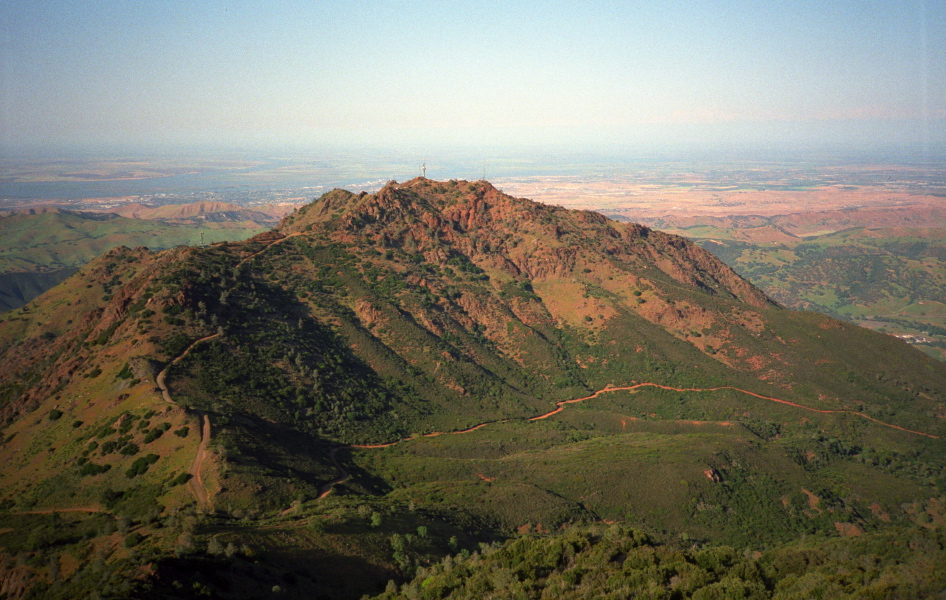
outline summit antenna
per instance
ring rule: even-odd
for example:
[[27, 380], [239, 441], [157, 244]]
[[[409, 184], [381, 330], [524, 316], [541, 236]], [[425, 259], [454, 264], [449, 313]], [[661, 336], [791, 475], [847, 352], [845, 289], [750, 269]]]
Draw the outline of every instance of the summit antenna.
[[422, 177], [425, 178], [426, 178], [426, 166], [425, 162], [422, 166]]

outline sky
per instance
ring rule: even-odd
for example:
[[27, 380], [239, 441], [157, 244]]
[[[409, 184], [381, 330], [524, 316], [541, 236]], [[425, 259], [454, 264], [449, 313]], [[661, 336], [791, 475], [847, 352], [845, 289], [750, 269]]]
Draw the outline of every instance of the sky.
[[623, 147], [643, 149], [808, 148], [826, 147], [907, 148], [925, 152], [946, 148], [946, 3], [941, 0], [753, 0], [650, 2], [616, 1], [399, 1], [42, 0], [0, 0], [0, 153], [103, 147], [305, 148], [321, 145], [427, 147]]

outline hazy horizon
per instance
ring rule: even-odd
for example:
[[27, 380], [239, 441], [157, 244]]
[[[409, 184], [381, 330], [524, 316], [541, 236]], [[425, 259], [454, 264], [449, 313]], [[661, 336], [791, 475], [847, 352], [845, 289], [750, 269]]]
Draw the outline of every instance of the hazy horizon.
[[471, 149], [479, 153], [591, 151], [632, 154], [851, 152], [939, 158], [946, 148], [946, 4], [927, 0], [897, 3], [739, 2], [716, 7], [693, 1], [676, 4], [603, 2], [409, 3], [379, 1], [340, 5], [296, 2], [156, 3], [49, 0], [0, 4], [0, 153], [4, 157], [114, 154], [119, 152], [266, 152], [333, 147], [350, 150], [395, 148], [420, 159], [443, 148]]

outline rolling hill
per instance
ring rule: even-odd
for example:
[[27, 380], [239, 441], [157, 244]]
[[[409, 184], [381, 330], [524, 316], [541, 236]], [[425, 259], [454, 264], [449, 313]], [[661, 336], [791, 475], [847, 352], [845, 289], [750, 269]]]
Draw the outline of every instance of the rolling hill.
[[129, 215], [75, 211], [48, 207], [11, 213], [0, 218], [0, 312], [19, 307], [51, 287], [97, 256], [117, 246], [144, 246], [156, 251], [186, 244], [192, 245], [242, 239], [260, 232], [276, 222], [271, 216], [231, 205], [204, 202], [191, 205], [159, 207], [131, 206], [120, 209]]
[[733, 228], [721, 228], [705, 225], [676, 230], [709, 250], [780, 303], [791, 308], [817, 311], [869, 327], [904, 336], [932, 356], [943, 359], [946, 354], [946, 230], [940, 227], [907, 228], [903, 227], [881, 228], [856, 227], [830, 233], [797, 237], [782, 229], [765, 225]]
[[[903, 552], [916, 585], [934, 586], [936, 574], [917, 554], [945, 520], [946, 367], [896, 339], [818, 314], [786, 310], [698, 245], [673, 235], [505, 195], [486, 182], [437, 182], [419, 178], [368, 194], [334, 190], [288, 216], [274, 229], [245, 241], [163, 250], [117, 248], [94, 260], [43, 297], [0, 318], [0, 416], [3, 420], [0, 542], [7, 551], [0, 589], [68, 597], [94, 589], [109, 597], [355, 597], [404, 584], [404, 594], [419, 594], [445, 556], [486, 557], [485, 545], [515, 537], [561, 546], [577, 530], [571, 553], [606, 551], [629, 556], [631, 548], [690, 549], [676, 560], [693, 574], [684, 598], [728, 578], [732, 560], [713, 571], [696, 552], [727, 544], [746, 557], [763, 550], [768, 558], [739, 569], [759, 569], [752, 597], [774, 598], [781, 580], [807, 571], [773, 566], [805, 535], [826, 564], [849, 564], [831, 548], [842, 537], [921, 540]], [[537, 585], [576, 575], [530, 559], [514, 577]], [[885, 582], [903, 591], [909, 576], [893, 568]], [[602, 522], [625, 526], [597, 547]], [[671, 595], [676, 570], [652, 581]]]

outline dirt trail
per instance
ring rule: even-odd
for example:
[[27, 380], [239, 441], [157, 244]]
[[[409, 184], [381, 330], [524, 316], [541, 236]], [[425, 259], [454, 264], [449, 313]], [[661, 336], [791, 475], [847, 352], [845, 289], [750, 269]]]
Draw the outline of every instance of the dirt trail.
[[[354, 446], [344, 446], [333, 448], [329, 455], [330, 460], [335, 467], [339, 471], [339, 476], [335, 479], [322, 485], [319, 489], [319, 494], [316, 499], [321, 499], [329, 495], [335, 485], [345, 482], [349, 478], [350, 474], [347, 470], [342, 467], [337, 460], [337, 454], [339, 450], [351, 448]], [[394, 443], [386, 445], [381, 447], [386, 447]]]
[[558, 402], [554, 410], [539, 416], [527, 420], [532, 421], [541, 420], [552, 416], [564, 410], [565, 405], [593, 399], [604, 393], [623, 391], [631, 391], [645, 387], [653, 387], [664, 390], [680, 392], [712, 392], [726, 390], [734, 391], [757, 398], [774, 402], [817, 413], [828, 414], [851, 414], [869, 420], [883, 426], [914, 434], [931, 438], [938, 440], [939, 436], [909, 429], [893, 424], [884, 422], [863, 413], [843, 409], [839, 410], [817, 409], [787, 400], [766, 396], [731, 386], [722, 386], [711, 388], [680, 388], [647, 382], [631, 386], [617, 387], [607, 387], [586, 397]]
[[[188, 486], [200, 506], [207, 506], [210, 500], [203, 477], [203, 468], [210, 455], [209, 447], [212, 431], [209, 416], [202, 411], [194, 410], [201, 424], [200, 431], [200, 439], [197, 451], [188, 471], [191, 476]], [[166, 403], [176, 404], [171, 397], [166, 383], [166, 379], [169, 369], [188, 355], [194, 347], [203, 342], [219, 337], [218, 333], [195, 340], [179, 355], [166, 365], [164, 369], [158, 374], [155, 381]], [[237, 268], [276, 245], [282, 243], [291, 238], [302, 233], [297, 232], [274, 241], [258, 251], [241, 260], [236, 266]], [[348, 477], [346, 472], [342, 481]], [[333, 463], [340, 469], [333, 459]], [[331, 482], [328, 487], [336, 482]]]
[[[197, 451], [188, 472], [191, 476], [188, 486], [200, 506], [207, 506], [209, 499], [201, 474], [202, 467], [209, 454], [208, 448], [211, 435], [211, 426], [209, 417], [203, 411], [194, 411], [201, 422], [200, 436], [201, 436]], [[176, 404], [170, 396], [166, 383], [166, 376], [171, 367], [187, 356], [192, 349], [199, 344], [219, 336], [219, 333], [201, 338], [193, 342], [178, 356], [171, 361], [157, 376], [155, 380], [164, 400], [170, 404]]]
[[9, 511], [9, 514], [20, 514], [24, 515], [28, 514], [37, 515], [49, 515], [55, 513], [72, 513], [79, 512], [96, 514], [109, 512], [104, 509], [96, 507], [72, 507], [68, 508], [58, 508], [42, 509], [22, 511]]
[[303, 232], [295, 232], [272, 242], [260, 250], [242, 259], [236, 266], [237, 269], [250, 260], [265, 252], [274, 246], [282, 243], [293, 237], [298, 236], [303, 234]]
[[[731, 386], [722, 386], [710, 388], [680, 388], [649, 382], [627, 386], [616, 387], [608, 386], [588, 396], [557, 402], [554, 410], [525, 420], [531, 422], [546, 419], [563, 411], [565, 406], [597, 398], [602, 394], [623, 391], [632, 391], [647, 387], [652, 387], [669, 391], [684, 392], [713, 392], [725, 390], [731, 390], [757, 398], [774, 402], [817, 413], [828, 414], [848, 414], [860, 417], [889, 428], [938, 440], [939, 436], [909, 429], [893, 424], [884, 422], [863, 413], [847, 410], [816, 409], [795, 402], [759, 394]], [[352, 445], [336, 447], [330, 452], [330, 460], [339, 472], [339, 477], [325, 484], [319, 488], [318, 500], [331, 493], [333, 486], [347, 480], [350, 475], [337, 461], [337, 452], [346, 449], [382, 449], [415, 439], [467, 433], [474, 431], [491, 424], [509, 422], [510, 418], [496, 421], [484, 422], [463, 430], [434, 432], [418, 436], [400, 439], [389, 443], [366, 445]], [[732, 425], [728, 422], [723, 425]]]
[[[759, 394], [731, 386], [722, 386], [711, 388], [680, 388], [649, 382], [627, 386], [616, 387], [608, 386], [586, 397], [557, 402], [555, 410], [525, 420], [530, 422], [546, 419], [563, 411], [566, 405], [578, 403], [596, 398], [602, 394], [623, 391], [632, 391], [646, 387], [652, 387], [669, 391], [698, 393], [731, 390], [757, 398], [823, 414], [848, 414], [860, 417], [886, 427], [938, 440], [939, 436], [909, 429], [893, 424], [884, 422], [860, 412], [845, 410], [816, 409], [795, 402]], [[491, 424], [508, 422], [509, 418], [495, 421], [484, 422], [463, 430], [430, 432], [421, 436], [405, 438], [382, 444], [341, 446], [332, 449], [329, 456], [330, 460], [339, 473], [337, 478], [322, 485], [319, 489], [318, 500], [329, 495], [336, 484], [342, 483], [350, 477], [350, 473], [339, 464], [337, 457], [338, 451], [345, 449], [379, 449], [386, 448], [421, 437], [434, 437], [445, 435], [469, 433]], [[209, 441], [210, 433], [210, 423], [206, 415], [201, 413], [203, 423], [201, 443], [191, 469], [193, 489], [200, 502], [206, 502], [206, 495], [200, 475], [200, 469], [206, 454], [206, 445]], [[157, 382], [167, 402], [172, 402], [164, 384], [164, 379], [168, 368], [186, 355], [196, 344], [217, 336], [213, 335], [196, 341], [171, 363], [158, 375]], [[304, 233], [296, 232], [272, 242], [260, 250], [244, 258], [237, 264], [237, 268], [275, 246]]]
[[202, 422], [201, 433], [201, 438], [197, 452], [191, 464], [189, 471], [192, 477], [188, 482], [189, 487], [197, 500], [199, 505], [205, 506], [209, 503], [209, 499], [201, 473], [203, 465], [208, 457], [209, 453], [208, 449], [211, 436], [211, 426], [209, 417], [201, 411], [196, 411]]
[[156, 384], [161, 392], [164, 399], [167, 403], [175, 404], [171, 398], [167, 387], [165, 384], [167, 374], [170, 368], [188, 355], [195, 346], [203, 342], [220, 336], [219, 332], [199, 339], [193, 342], [178, 356], [168, 363], [160, 373], [155, 377]]

